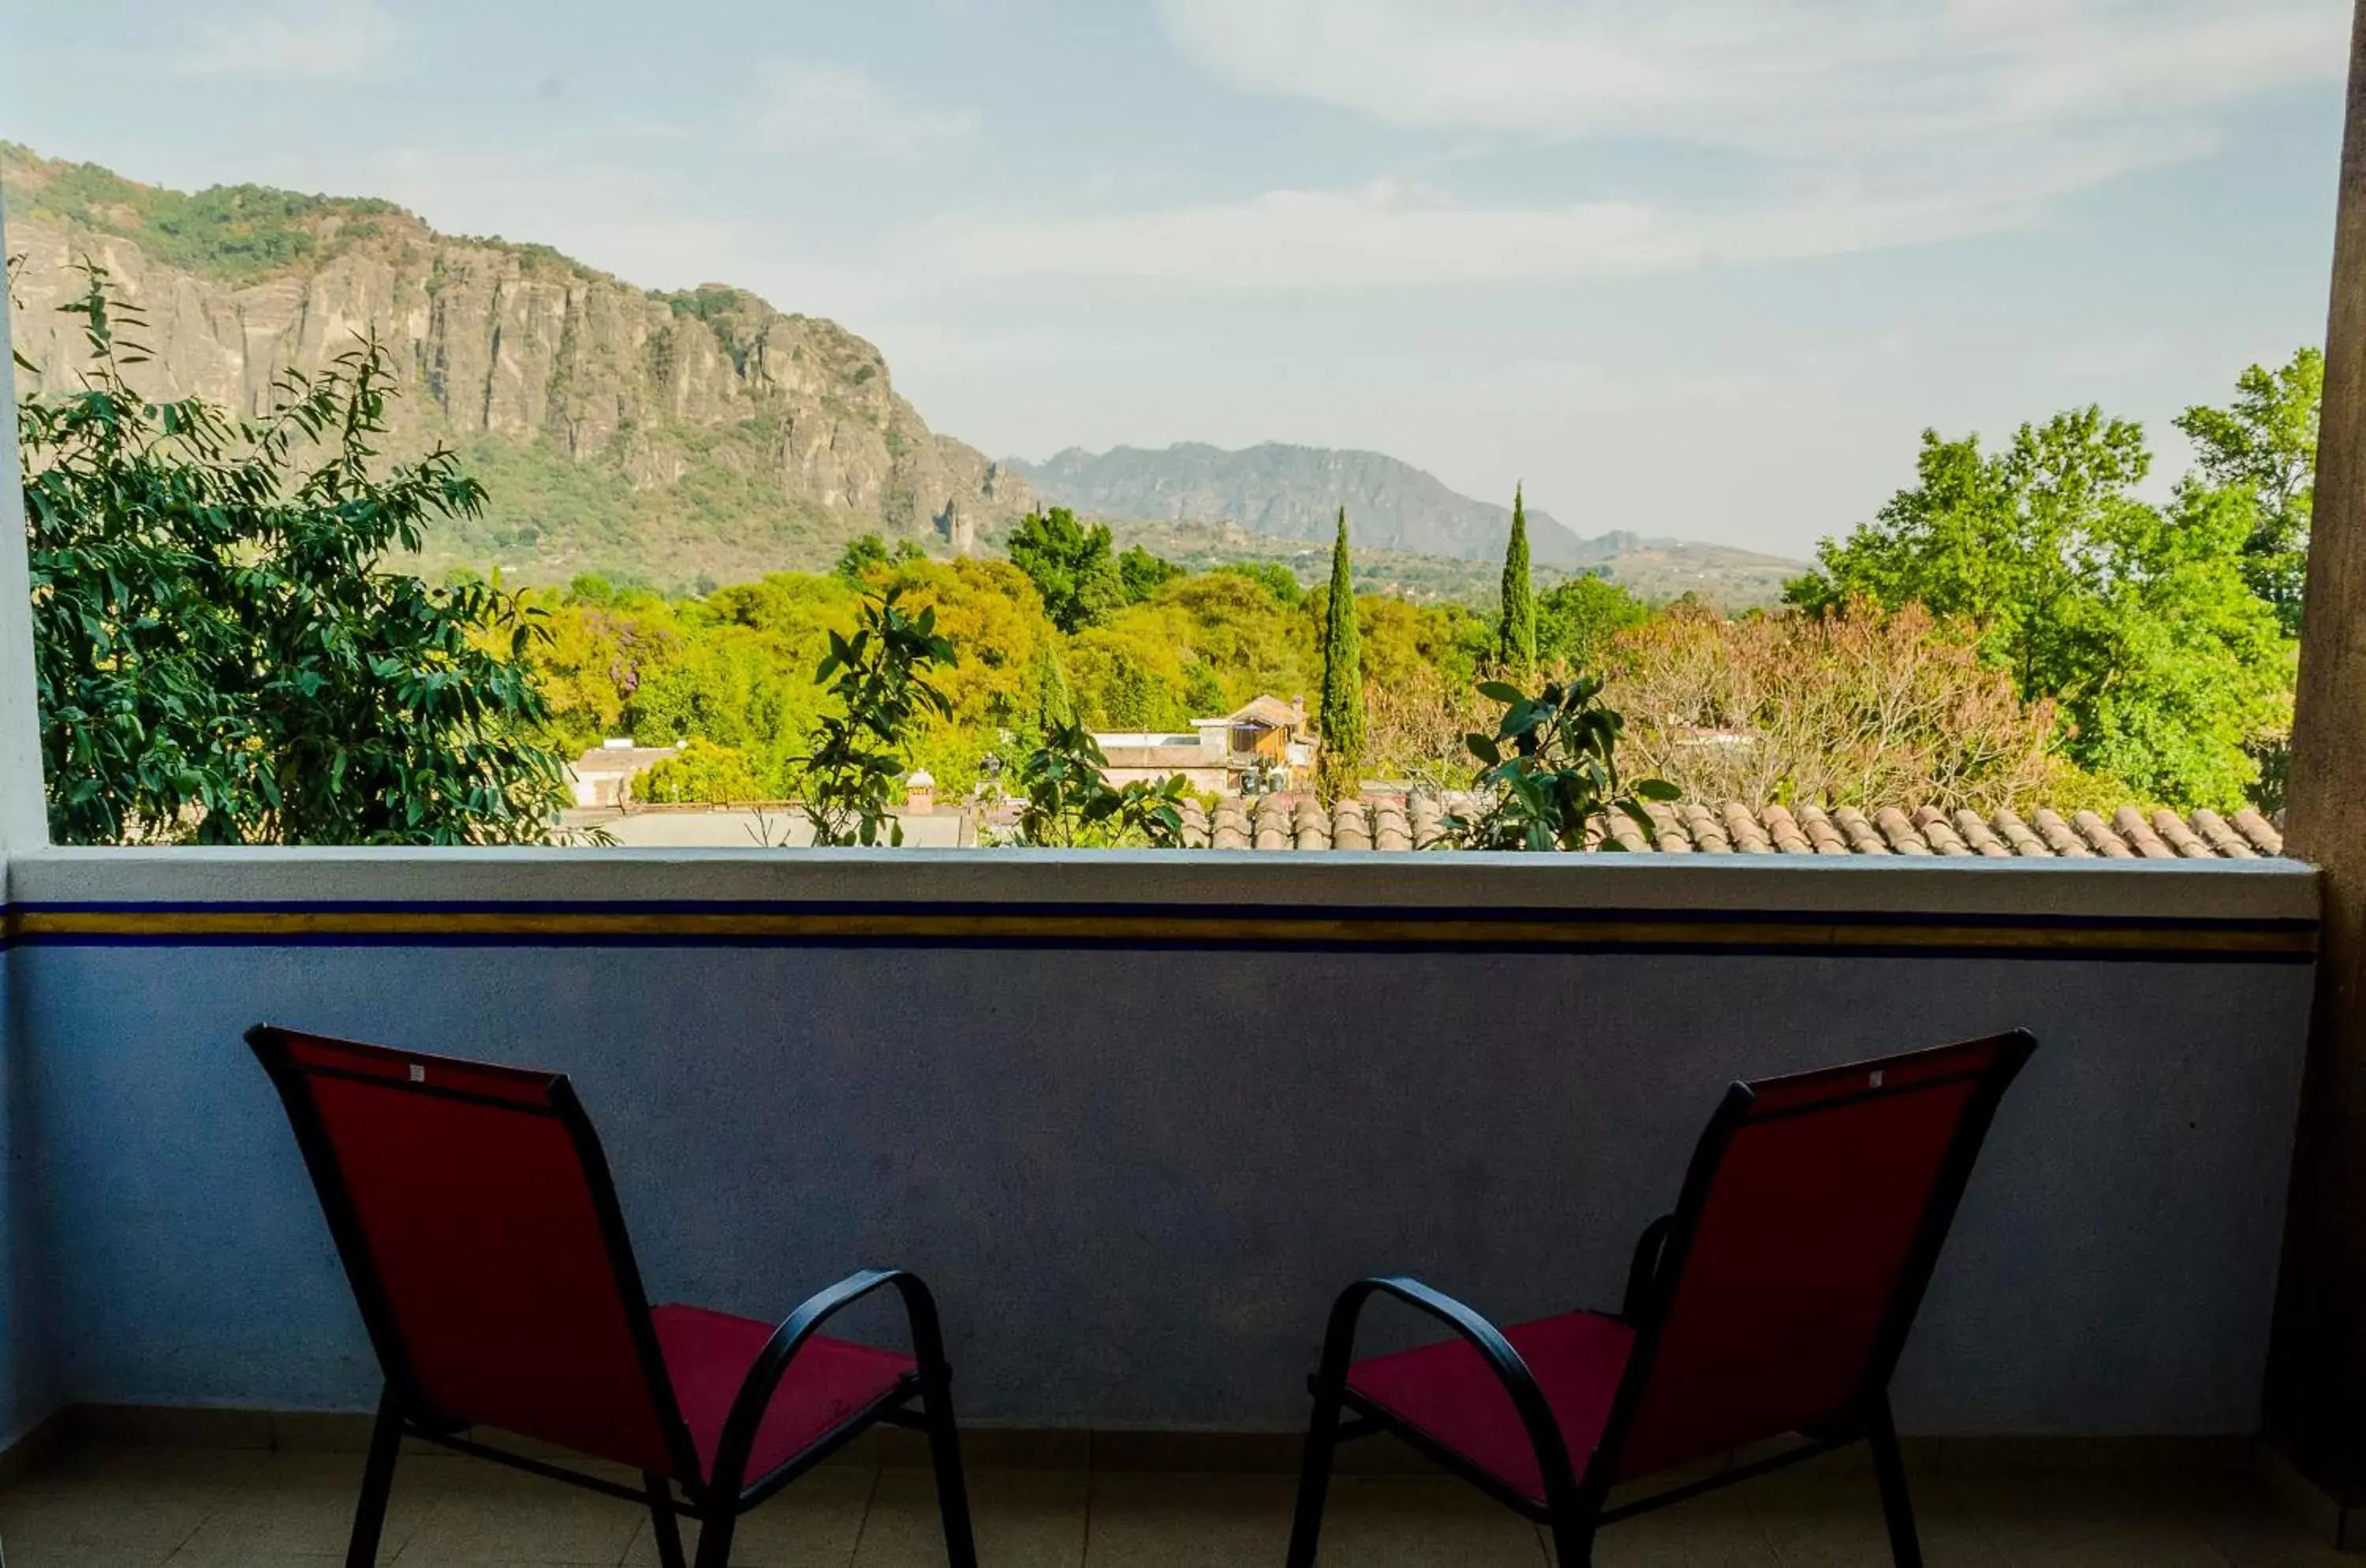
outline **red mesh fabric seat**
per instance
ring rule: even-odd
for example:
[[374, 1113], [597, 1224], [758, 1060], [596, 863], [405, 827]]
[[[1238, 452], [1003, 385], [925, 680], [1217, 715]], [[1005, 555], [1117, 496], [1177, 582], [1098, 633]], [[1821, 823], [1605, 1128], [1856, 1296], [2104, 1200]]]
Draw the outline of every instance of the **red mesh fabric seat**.
[[[1460, 1338], [1353, 1363], [1347, 1384], [1366, 1404], [1381, 1409], [1438, 1447], [1462, 1456], [1519, 1495], [1541, 1505], [1547, 1495], [1537, 1456], [1514, 1404], [1474, 1348]], [[1592, 1454], [1608, 1420], [1636, 1337], [1632, 1327], [1609, 1315], [1581, 1311], [1507, 1328], [1504, 1335], [1534, 1375], [1572, 1456], [1580, 1462]]]
[[[1732, 1087], [1697, 1145], [1677, 1209], [1646, 1228], [1637, 1247], [1622, 1311], [1573, 1313], [1500, 1331], [1470, 1308], [1408, 1277], [1369, 1278], [1340, 1295], [1326, 1336], [1289, 1563], [1313, 1568], [1334, 1446], [1343, 1438], [1390, 1430], [1551, 1529], [1562, 1568], [1590, 1562], [1595, 1529], [1617, 1518], [1857, 1440], [1870, 1443], [1897, 1563], [1921, 1563], [1887, 1387], [1998, 1105], [2035, 1044], [2022, 1032]], [[1352, 1352], [1362, 1309], [1376, 1295], [1396, 1299], [1448, 1325], [1456, 1338], [1412, 1350], [1357, 1361]], [[1612, 1486], [1788, 1435], [1798, 1441], [1775, 1456], [1611, 1510], [1606, 1502]]]
[[[917, 1377], [918, 1363], [913, 1357], [817, 1335], [807, 1340], [769, 1404], [749, 1453], [748, 1473], [762, 1475], [783, 1465], [860, 1413], [895, 1394], [900, 1385]], [[773, 1325], [689, 1306], [667, 1305], [652, 1311], [654, 1325], [677, 1402], [697, 1453], [702, 1477], [710, 1475], [732, 1404], [773, 1331]]]
[[[686, 1568], [676, 1517], [702, 1520], [698, 1568], [726, 1568], [738, 1517], [873, 1423], [887, 1419], [928, 1432], [951, 1564], [975, 1568], [937, 1311], [925, 1284], [899, 1269], [864, 1269], [814, 1295], [778, 1325], [686, 1306], [649, 1308], [599, 1138], [565, 1076], [393, 1050], [259, 1026], [246, 1036], [281, 1096], [386, 1379], [347, 1560], [349, 1568], [373, 1563], [402, 1438], [411, 1436], [648, 1505], [662, 1568]], [[908, 1355], [819, 1335], [820, 1324], [851, 1303], [889, 1286], [903, 1299], [914, 1348]], [[465, 1434], [480, 1427], [535, 1438], [642, 1471], [642, 1491], [480, 1443]]]

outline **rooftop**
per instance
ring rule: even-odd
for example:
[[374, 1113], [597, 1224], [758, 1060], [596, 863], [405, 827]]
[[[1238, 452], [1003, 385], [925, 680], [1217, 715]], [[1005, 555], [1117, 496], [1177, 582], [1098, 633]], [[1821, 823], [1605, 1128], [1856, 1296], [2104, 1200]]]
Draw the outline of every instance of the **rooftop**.
[[[2245, 860], [2282, 854], [2281, 830], [2261, 814], [2249, 808], [2227, 818], [2205, 809], [2187, 816], [2124, 805], [2110, 814], [2036, 808], [2026, 818], [2008, 808], [1984, 813], [1924, 805], [1826, 810], [1815, 806], [1746, 807], [1741, 802], [1651, 805], [1655, 831], [1648, 839], [1635, 824], [1617, 822], [1614, 833], [1625, 852], [1641, 852], [2142, 860]], [[1279, 795], [1221, 799], [1211, 812], [1196, 801], [1185, 803], [1186, 847], [1216, 849], [1401, 851], [1436, 848], [1448, 809], [1427, 795], [1377, 795], [1327, 807], [1313, 796]]]

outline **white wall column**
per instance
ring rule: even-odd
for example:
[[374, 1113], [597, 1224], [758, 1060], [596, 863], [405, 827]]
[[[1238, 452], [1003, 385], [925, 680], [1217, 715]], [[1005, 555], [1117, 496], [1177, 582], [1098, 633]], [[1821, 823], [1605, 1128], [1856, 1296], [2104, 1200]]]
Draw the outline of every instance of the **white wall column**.
[[[47, 824], [34, 680], [29, 576], [19, 473], [16, 379], [8, 310], [0, 309], [0, 858], [42, 848], [47, 844]], [[5, 219], [0, 219], [0, 255], [7, 254]]]

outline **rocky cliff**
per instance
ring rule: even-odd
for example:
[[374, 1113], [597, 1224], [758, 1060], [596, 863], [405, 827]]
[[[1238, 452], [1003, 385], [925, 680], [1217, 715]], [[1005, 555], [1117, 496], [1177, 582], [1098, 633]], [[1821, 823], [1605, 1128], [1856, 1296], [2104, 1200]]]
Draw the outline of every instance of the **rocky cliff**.
[[674, 296], [645, 291], [540, 247], [444, 236], [388, 203], [332, 200], [246, 187], [182, 196], [0, 144], [15, 278], [15, 344], [37, 370], [19, 383], [29, 389], [68, 382], [84, 355], [76, 321], [57, 310], [83, 289], [82, 261], [106, 267], [113, 288], [146, 315], [139, 334], [154, 356], [133, 378], [152, 397], [195, 395], [254, 412], [286, 372], [314, 373], [369, 334], [385, 345], [400, 377], [400, 446], [414, 451], [440, 440], [459, 447], [493, 498], [487, 517], [431, 539], [426, 564], [499, 565], [516, 581], [548, 581], [597, 570], [674, 586], [827, 564], [853, 535], [873, 528], [949, 554], [1032, 505], [1027, 484], [963, 444], [935, 434], [897, 393], [878, 349], [831, 321], [782, 313], [749, 293], [717, 285]]

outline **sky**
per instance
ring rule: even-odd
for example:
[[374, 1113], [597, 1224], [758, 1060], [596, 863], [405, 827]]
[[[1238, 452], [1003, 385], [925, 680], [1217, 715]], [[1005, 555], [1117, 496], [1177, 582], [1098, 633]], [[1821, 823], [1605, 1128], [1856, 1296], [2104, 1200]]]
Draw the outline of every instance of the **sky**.
[[84, 0], [0, 9], [0, 136], [183, 189], [241, 181], [395, 199], [445, 231], [541, 242], [650, 288], [727, 281], [871, 337], [930, 425], [997, 455], [1041, 458], [1062, 447], [1277, 441], [1383, 450], [1487, 499], [1527, 498], [1586, 536], [1619, 527], [1801, 557], [1909, 483], [1921, 430], [1998, 437], [2062, 408], [2095, 403], [2146, 424], [2163, 491], [2187, 462], [2171, 419], [2324, 333], [2349, 20], [2346, 0]]

